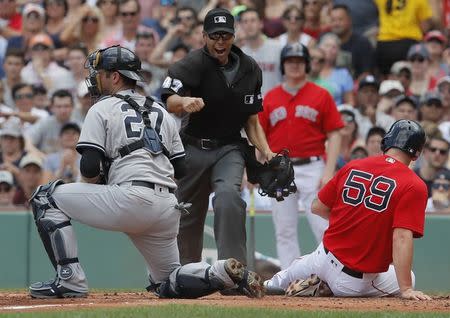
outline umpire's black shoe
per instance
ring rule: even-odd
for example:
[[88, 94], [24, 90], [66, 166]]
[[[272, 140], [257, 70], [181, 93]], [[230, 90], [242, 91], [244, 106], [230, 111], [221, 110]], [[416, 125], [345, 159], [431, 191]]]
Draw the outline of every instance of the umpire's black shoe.
[[69, 289], [59, 284], [56, 284], [54, 279], [53, 281], [39, 282], [33, 283], [29, 288], [31, 298], [45, 299], [66, 298], [77, 298], [86, 297], [88, 293], [79, 292]]
[[[256, 273], [252, 271], [245, 269], [244, 265], [235, 259], [231, 258], [227, 259], [224, 266], [226, 271], [229, 276], [238, 286], [237, 290], [240, 293], [252, 298], [259, 298], [263, 297], [265, 293], [265, 289], [263, 285], [263, 281], [261, 277]], [[226, 292], [222, 290], [222, 294], [226, 294]], [[233, 293], [237, 289], [232, 289]]]

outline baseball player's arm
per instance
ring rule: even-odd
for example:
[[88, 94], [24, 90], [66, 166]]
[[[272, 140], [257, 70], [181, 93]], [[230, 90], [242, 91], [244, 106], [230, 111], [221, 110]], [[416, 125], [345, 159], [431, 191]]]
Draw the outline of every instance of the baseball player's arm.
[[431, 300], [430, 297], [422, 292], [413, 289], [411, 272], [413, 255], [413, 232], [410, 230], [402, 228], [395, 228], [393, 232], [393, 261], [398, 283], [400, 288], [401, 297], [406, 299], [421, 300]]
[[268, 161], [273, 158], [276, 154], [272, 152], [268, 144], [265, 133], [260, 124], [258, 118], [258, 114], [252, 114], [248, 119], [245, 125], [245, 131], [250, 142], [264, 155], [264, 160]]
[[331, 209], [323, 203], [319, 200], [321, 199], [316, 198], [312, 203], [311, 208], [312, 213], [317, 215], [327, 220], [329, 219]]
[[335, 172], [337, 159], [340, 152], [341, 142], [342, 137], [339, 133], [339, 130], [333, 130], [327, 134], [327, 158], [323, 174], [321, 180], [319, 187], [322, 188], [333, 176]]

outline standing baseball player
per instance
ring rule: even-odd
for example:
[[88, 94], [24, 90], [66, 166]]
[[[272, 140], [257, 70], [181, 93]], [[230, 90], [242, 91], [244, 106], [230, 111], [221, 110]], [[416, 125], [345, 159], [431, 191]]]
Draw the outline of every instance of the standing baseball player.
[[[327, 221], [311, 213], [310, 206], [319, 189], [333, 176], [340, 147], [341, 137], [339, 131], [344, 125], [331, 95], [324, 89], [313, 83], [308, 81], [307, 77], [310, 67], [310, 56], [307, 48], [299, 43], [288, 45], [282, 49], [280, 66], [285, 78], [284, 82], [267, 93], [263, 102], [264, 110], [259, 115], [260, 122], [265, 132], [271, 149], [275, 152], [288, 148], [295, 172], [295, 181], [298, 187], [297, 193], [288, 197], [283, 201], [272, 200], [272, 213], [277, 244], [277, 252], [283, 269], [287, 268], [294, 259], [300, 256], [300, 251], [297, 234], [297, 228], [299, 207], [298, 200], [303, 203], [308, 221], [318, 242], [322, 241], [322, 235], [328, 225]], [[328, 142], [327, 157], [324, 161], [326, 140]]]
[[178, 240], [182, 264], [200, 261], [203, 244], [203, 232], [210, 193], [215, 192], [212, 202], [214, 213], [214, 231], [219, 259], [233, 257], [244, 263], [246, 262], [246, 206], [240, 195], [240, 189], [245, 163], [240, 149], [241, 139], [240, 131], [244, 127], [248, 138], [261, 152], [266, 160], [270, 160], [275, 154], [271, 152], [263, 131], [259, 123], [257, 114], [262, 108], [261, 84], [262, 80], [261, 70], [253, 59], [249, 57], [233, 44], [234, 38], [234, 18], [228, 10], [220, 8], [210, 10], [205, 17], [203, 36], [206, 44], [204, 48], [192, 51], [187, 57], [171, 66], [162, 87], [162, 100], [166, 101], [168, 110], [174, 113], [188, 113], [189, 121], [180, 134], [186, 148], [188, 172], [178, 183], [177, 196], [180, 201], [193, 203], [188, 215], [182, 215]]
[[[174, 120], [160, 105], [134, 91], [136, 81], [141, 79], [139, 72], [141, 63], [134, 53], [120, 46], [113, 46], [94, 52], [88, 57], [87, 66], [89, 70], [88, 85], [92, 95], [104, 95], [87, 114], [77, 147], [81, 155], [80, 170], [85, 183], [63, 184], [58, 180], [37, 188], [30, 201], [32, 206], [37, 228], [49, 257], [56, 271], [56, 278], [52, 281], [35, 283], [30, 286], [30, 295], [35, 298], [85, 297], [88, 291], [86, 276], [78, 260], [77, 245], [71, 219], [101, 229], [123, 232], [127, 235], [146, 260], [149, 272], [150, 288], [161, 297], [180, 298], [193, 298], [203, 296], [219, 290], [237, 287], [243, 293], [252, 297], [262, 296], [261, 279], [255, 273], [246, 271], [243, 265], [234, 259], [216, 261], [212, 266], [205, 263], [197, 263], [180, 266], [177, 239], [180, 215], [185, 206], [178, 203], [174, 193], [176, 185], [173, 179], [184, 175], [184, 150]], [[100, 184], [103, 175], [105, 184]]]
[[423, 237], [427, 190], [423, 181], [408, 167], [411, 161], [416, 160], [420, 154], [426, 139], [424, 131], [418, 123], [410, 120], [400, 120], [395, 122], [382, 141], [383, 155], [352, 161], [338, 171], [336, 175], [319, 193], [312, 206], [313, 213], [329, 220], [330, 224], [324, 235], [323, 241], [315, 251], [296, 260], [285, 270], [279, 272], [270, 280], [264, 283], [270, 288], [284, 288], [289, 296], [316, 295], [323, 279], [336, 297], [361, 297], [399, 296], [409, 299], [427, 300], [431, 298], [420, 291], [414, 290], [414, 276], [411, 270], [413, 255], [413, 238]]

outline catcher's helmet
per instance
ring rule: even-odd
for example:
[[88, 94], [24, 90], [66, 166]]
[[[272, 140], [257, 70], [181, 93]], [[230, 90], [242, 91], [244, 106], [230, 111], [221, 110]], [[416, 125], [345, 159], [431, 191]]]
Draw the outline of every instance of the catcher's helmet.
[[98, 50], [90, 54], [86, 60], [85, 64], [85, 68], [89, 69], [89, 76], [86, 82], [91, 95], [96, 96], [100, 95], [101, 89], [98, 77], [98, 70], [115, 71], [130, 79], [138, 81], [145, 81], [139, 72], [141, 69], [141, 62], [137, 56], [130, 50], [119, 45], [115, 45], [104, 49]]
[[424, 131], [422, 127], [416, 122], [412, 120], [407, 120], [403, 119], [395, 122], [391, 127], [382, 140], [381, 145], [381, 149], [384, 153], [391, 148], [397, 148], [405, 152], [410, 156], [416, 159], [420, 154], [424, 145], [426, 140], [426, 136]]
[[310, 69], [310, 55], [308, 50], [307, 47], [300, 43], [296, 43], [292, 44], [288, 44], [282, 49], [280, 57], [280, 64], [281, 72], [284, 76], [284, 65], [283, 65], [285, 60], [290, 57], [300, 57], [304, 58], [305, 62], [305, 69], [306, 73], [309, 73]]

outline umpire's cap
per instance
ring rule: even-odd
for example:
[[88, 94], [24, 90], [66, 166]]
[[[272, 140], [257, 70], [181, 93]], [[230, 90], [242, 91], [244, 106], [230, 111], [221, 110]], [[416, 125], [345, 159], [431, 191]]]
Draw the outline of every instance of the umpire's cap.
[[300, 57], [304, 58], [306, 66], [306, 70], [307, 74], [310, 70], [310, 55], [308, 50], [307, 47], [300, 43], [295, 43], [293, 44], [288, 44], [282, 49], [280, 57], [280, 65], [282, 74], [284, 74], [284, 69], [283, 65], [285, 60], [290, 57]]
[[424, 146], [426, 139], [426, 135], [423, 129], [420, 124], [412, 120], [407, 120], [403, 119], [395, 122], [391, 127], [382, 140], [381, 145], [381, 149], [384, 153], [391, 148], [397, 148], [407, 153], [411, 158], [417, 158], [422, 150]]
[[86, 69], [90, 66], [97, 70], [116, 71], [128, 78], [139, 81], [145, 81], [140, 73], [141, 67], [141, 62], [137, 56], [130, 50], [119, 45], [115, 45], [107, 48], [96, 51], [90, 54], [87, 60], [88, 65], [85, 65]]

